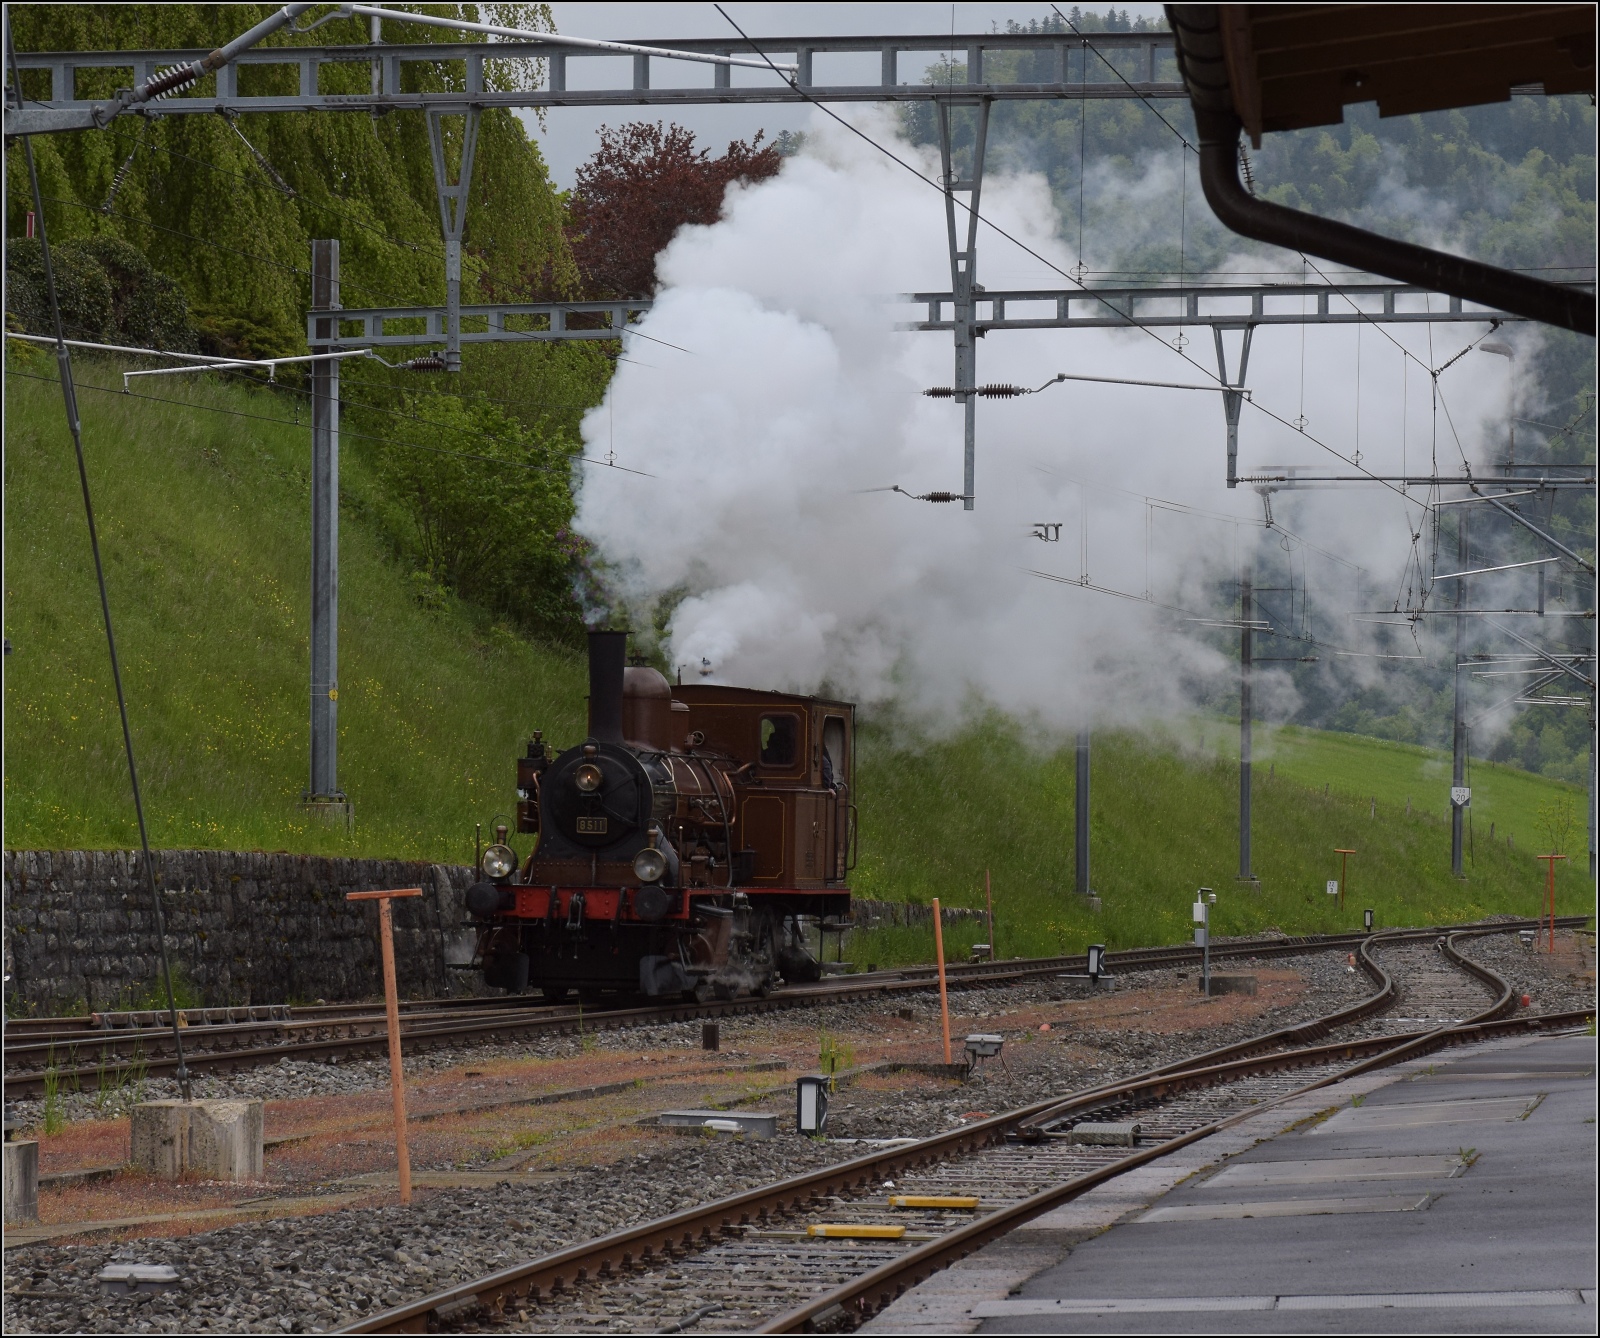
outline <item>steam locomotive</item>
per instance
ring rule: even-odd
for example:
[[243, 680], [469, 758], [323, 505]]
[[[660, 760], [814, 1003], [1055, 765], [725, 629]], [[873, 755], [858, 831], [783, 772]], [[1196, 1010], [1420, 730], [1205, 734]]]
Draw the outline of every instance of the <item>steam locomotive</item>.
[[537, 988], [547, 1000], [617, 996], [720, 998], [766, 993], [782, 981], [816, 980], [821, 966], [809, 946], [811, 927], [841, 928], [849, 922], [855, 843], [853, 706], [817, 698], [705, 684], [671, 684], [656, 669], [627, 665], [627, 632], [590, 632], [588, 738], [554, 756], [537, 731], [517, 764], [517, 832], [537, 835], [536, 848], [521, 864], [503, 827], [481, 857], [480, 878], [465, 894], [486, 984], [518, 994]]

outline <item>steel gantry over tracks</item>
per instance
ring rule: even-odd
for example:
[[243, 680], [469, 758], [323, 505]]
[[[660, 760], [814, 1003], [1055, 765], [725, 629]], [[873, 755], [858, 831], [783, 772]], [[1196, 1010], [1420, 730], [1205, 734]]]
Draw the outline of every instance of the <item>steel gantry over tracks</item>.
[[[1170, 33], [1019, 33], [725, 38], [615, 43], [498, 30], [503, 40], [419, 43], [384, 42], [384, 21], [416, 25], [423, 16], [348, 5], [323, 18], [368, 18], [368, 44], [259, 46], [222, 53], [182, 50], [15, 53], [26, 93], [46, 94], [4, 109], [8, 136], [103, 128], [123, 110], [147, 117], [307, 112], [423, 113], [427, 119], [444, 244], [447, 298], [443, 306], [344, 310], [338, 301], [338, 243], [315, 242], [313, 310], [308, 314], [307, 339], [315, 353], [444, 346], [431, 365], [458, 371], [463, 343], [619, 339], [650, 307], [648, 300], [462, 305], [460, 262], [478, 124], [484, 110], [882, 102], [931, 104], [936, 112], [951, 272], [951, 291], [910, 295], [929, 315], [905, 329], [950, 331], [955, 343], [955, 399], [965, 407], [963, 505], [972, 510], [975, 494], [976, 339], [994, 330], [1202, 326], [1213, 330], [1226, 428], [1228, 486], [1237, 483], [1237, 433], [1251, 339], [1257, 325], [1504, 321], [1507, 316], [1402, 284], [1198, 286], [987, 292], [977, 280], [977, 238], [990, 115], [995, 102], [1186, 99]], [[318, 556], [313, 628], [313, 796], [339, 797], [335, 761], [339, 363], [320, 360], [313, 378], [313, 550]], [[128, 70], [136, 95], [96, 101], [78, 96], [79, 75]], [[408, 66], [451, 71], [453, 88], [407, 92]], [[354, 91], [332, 91], [328, 73], [355, 69], [367, 76]], [[451, 118], [460, 118], [461, 153], [454, 172], [444, 147]], [[293, 71], [293, 92], [260, 92], [274, 71]], [[945, 57], [944, 78], [927, 78], [922, 56]], [[187, 83], [173, 78], [186, 67], [209, 72]], [[665, 73], [686, 70], [694, 82], [662, 82]], [[1224, 333], [1239, 338], [1231, 372]], [[629, 77], [608, 83], [621, 60]], [[494, 77], [521, 66], [522, 78]], [[431, 17], [433, 25], [472, 27]]]

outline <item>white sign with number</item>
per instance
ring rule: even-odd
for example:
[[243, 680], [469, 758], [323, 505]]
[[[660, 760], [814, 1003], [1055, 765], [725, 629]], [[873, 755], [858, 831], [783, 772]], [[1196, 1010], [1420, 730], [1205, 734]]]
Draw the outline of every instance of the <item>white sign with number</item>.
[[1470, 788], [1462, 786], [1451, 787], [1450, 794], [1451, 802], [1455, 807], [1467, 807], [1470, 803]]
[[1333, 896], [1338, 894], [1339, 885], [1337, 880], [1328, 880], [1326, 884], [1326, 891], [1328, 895]]

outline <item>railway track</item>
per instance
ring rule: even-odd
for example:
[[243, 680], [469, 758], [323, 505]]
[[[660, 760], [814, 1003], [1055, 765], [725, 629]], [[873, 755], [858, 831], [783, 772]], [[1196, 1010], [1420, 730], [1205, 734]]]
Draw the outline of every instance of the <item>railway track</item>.
[[[679, 1213], [507, 1269], [387, 1311], [340, 1331], [359, 1333], [450, 1331], [461, 1328], [550, 1333], [786, 1332], [851, 1330], [910, 1287], [1015, 1227], [1095, 1187], [1294, 1095], [1455, 1043], [1534, 1028], [1576, 1026], [1589, 1014], [1571, 1013], [1515, 1018], [1512, 990], [1496, 973], [1463, 957], [1458, 947], [1473, 931], [1393, 933], [1363, 940], [1356, 958], [1376, 987], [1369, 999], [1326, 1017], [1127, 1079], [1060, 1097]], [[1094, 1146], [1074, 1141], [1073, 1130], [1085, 1121], [1140, 1124], [1136, 1147]], [[837, 1239], [814, 1231], [903, 1226], [899, 1239]], [[889, 1207], [890, 1195], [977, 1201], [975, 1206]], [[1398, 1009], [1410, 1022], [1401, 1031], [1383, 1025], [1384, 1016]], [[1516, 930], [1512, 923], [1475, 932]]]
[[[785, 987], [769, 997], [603, 1009], [536, 1003], [533, 997], [413, 1001], [402, 1004], [402, 1044], [408, 1052], [464, 1043], [490, 1044], [537, 1036], [619, 1029], [807, 1007], [933, 989], [938, 978], [932, 966], [826, 978], [818, 983]], [[50, 1080], [76, 1091], [175, 1074], [177, 1064], [172, 1034], [160, 1011], [7, 1021], [4, 1091], [9, 1100], [41, 1095]], [[193, 1020], [183, 1027], [187, 1065], [191, 1074], [234, 1071], [281, 1062], [334, 1062], [386, 1052], [386, 1021], [381, 1007], [363, 1004], [184, 1010]], [[948, 983], [956, 989], [1011, 983], [1086, 969], [1086, 959], [1076, 956], [947, 965]], [[1214, 960], [1291, 955], [1312, 951], [1353, 951], [1367, 936], [1353, 933], [1237, 940], [1211, 946]], [[1200, 951], [1191, 945], [1127, 950], [1105, 954], [1108, 971], [1129, 971], [1198, 963]], [[1431, 940], [1448, 927], [1400, 932]], [[1503, 924], [1507, 930], [1535, 926], [1529, 921]], [[1558, 923], [1583, 924], [1579, 916]]]
[[[533, 997], [406, 1002], [402, 1007], [402, 1044], [410, 1052], [463, 1043], [493, 1044], [533, 1036], [611, 1030], [852, 1001], [877, 995], [924, 991], [937, 985], [934, 967], [922, 967], [829, 978], [815, 984], [786, 987], [769, 997], [596, 1010], [536, 1003]], [[129, 1015], [138, 1025], [94, 1027], [94, 1017], [26, 1020], [7, 1024], [5, 1091], [9, 1100], [42, 1094], [49, 1075], [69, 1088], [86, 1089], [175, 1073], [177, 1065], [170, 1028], [148, 1013]], [[347, 1004], [269, 1009], [276, 1017], [197, 1023], [184, 1027], [186, 1060], [191, 1073], [231, 1071], [288, 1061], [333, 1062], [386, 1051], [385, 1014], [373, 1005]], [[1005, 983], [1087, 969], [1082, 956], [947, 965], [947, 981], [956, 989]], [[1355, 949], [1366, 939], [1363, 933], [1240, 940], [1211, 947], [1218, 960]], [[1199, 949], [1185, 945], [1107, 953], [1107, 969], [1126, 971], [1195, 964]], [[1429, 940], [1451, 929], [1435, 928], [1399, 932]], [[1505, 930], [1536, 926], [1534, 921], [1502, 923]], [[1582, 917], [1570, 917], [1557, 923], [1579, 925]], [[236, 1010], [186, 1010], [204, 1015]]]

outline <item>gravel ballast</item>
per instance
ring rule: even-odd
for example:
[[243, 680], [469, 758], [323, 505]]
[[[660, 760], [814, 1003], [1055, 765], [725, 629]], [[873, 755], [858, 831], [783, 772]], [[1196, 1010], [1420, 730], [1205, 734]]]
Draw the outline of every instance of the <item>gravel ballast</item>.
[[[865, 1153], [858, 1142], [812, 1140], [787, 1132], [765, 1142], [689, 1137], [599, 1166], [574, 1167], [530, 1181], [513, 1175], [491, 1185], [421, 1191], [412, 1207], [367, 1206], [290, 1219], [245, 1222], [183, 1237], [37, 1244], [7, 1251], [6, 1331], [43, 1333], [310, 1332], [335, 1328], [353, 1319], [615, 1230]], [[1124, 1076], [1332, 1011], [1370, 994], [1371, 981], [1349, 969], [1343, 952], [1227, 963], [1229, 972], [1297, 972], [1303, 985], [1292, 1003], [1203, 1029], [1159, 1030], [1163, 991], [1197, 991], [1193, 969], [1130, 972], [1094, 996], [1050, 977], [1011, 987], [964, 990], [950, 998], [963, 1026], [1006, 1036], [1006, 1062], [991, 1061], [967, 1084], [868, 1073], [836, 1094], [828, 1127], [832, 1140], [928, 1136], [974, 1118]], [[382, 1060], [266, 1069], [197, 1084], [197, 1095], [293, 1096], [370, 1090], [388, 1084]], [[805, 1024], [859, 1044], [892, 1028], [884, 1013], [908, 1008], [919, 1025], [938, 1022], [936, 994], [830, 1005], [807, 1012]], [[154, 1297], [103, 1296], [94, 1276], [110, 1262], [170, 1263], [181, 1275], [177, 1289]], [[578, 1037], [548, 1037], [511, 1046], [437, 1050], [407, 1062], [408, 1072], [424, 1072], [495, 1055], [569, 1055], [581, 1052]], [[616, 1053], [700, 1048], [699, 1021], [594, 1035], [588, 1044]], [[723, 1019], [723, 1052], [759, 1054], [774, 1014]], [[792, 1079], [776, 1073], [772, 1085], [743, 1104], [785, 1112], [780, 1127], [791, 1128]], [[1512, 937], [1474, 940], [1467, 951], [1498, 971], [1497, 952], [1520, 964], [1531, 956]], [[1584, 1005], [1559, 1001], [1546, 981], [1535, 996], [1539, 1012]], [[1087, 996], [1106, 1006], [1091, 1020], [1077, 1008]]]

